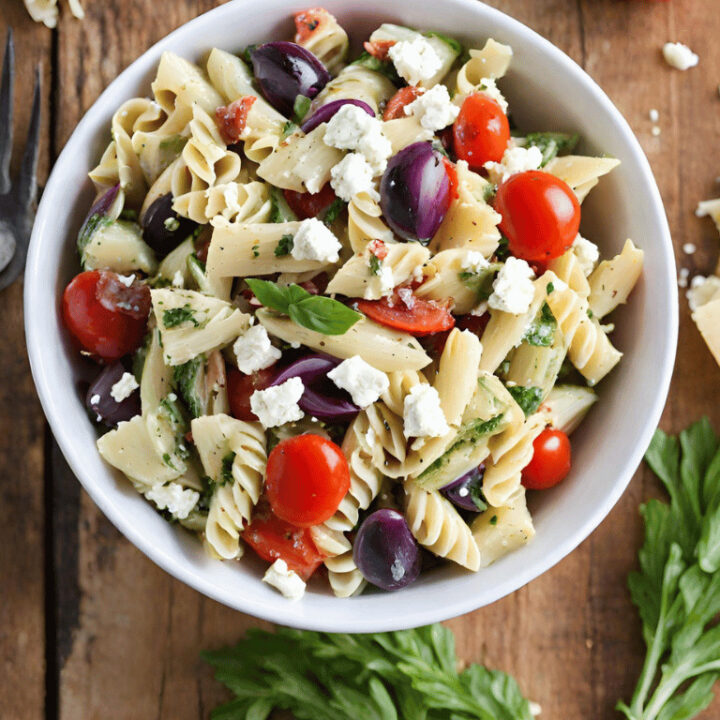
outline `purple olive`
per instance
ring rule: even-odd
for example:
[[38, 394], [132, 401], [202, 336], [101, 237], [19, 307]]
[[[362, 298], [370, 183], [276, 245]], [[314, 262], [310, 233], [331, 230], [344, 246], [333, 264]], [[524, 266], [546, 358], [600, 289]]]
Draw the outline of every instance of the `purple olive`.
[[366, 103], [360, 100], [352, 99], [341, 99], [327, 103], [316, 110], [301, 126], [301, 130], [306, 133], [310, 132], [321, 124], [329, 121], [341, 107], [348, 104], [357, 106], [366, 112], [372, 117], [376, 117], [373, 109]]
[[385, 590], [397, 590], [405, 587], [417, 579], [421, 568], [421, 556], [419, 548], [402, 514], [393, 509], [381, 509], [370, 514], [362, 523], [354, 541], [353, 556], [355, 563], [362, 574], [369, 582]]
[[194, 231], [197, 226], [194, 222], [177, 214], [172, 208], [173, 200], [173, 194], [169, 193], [156, 199], [149, 207], [142, 218], [143, 236], [144, 240], [156, 253], [160, 257], [165, 256]]
[[325, 86], [330, 81], [331, 77], [327, 70], [314, 54], [297, 44], [285, 41], [267, 43], [254, 48], [250, 53], [254, 74], [263, 94], [271, 105], [288, 117], [292, 115], [295, 101], [298, 95], [304, 95], [312, 100]]
[[88, 389], [85, 400], [86, 408], [96, 420], [110, 427], [116, 427], [118, 423], [132, 419], [141, 412], [140, 395], [139, 390], [135, 389], [129, 396], [119, 403], [112, 397], [112, 388], [122, 377], [127, 370], [123, 364], [118, 361], [104, 368]]
[[448, 500], [458, 507], [462, 509], [474, 512], [479, 512], [487, 509], [487, 504], [482, 493], [482, 485], [484, 476], [485, 468], [484, 464], [473, 469], [441, 488], [440, 491]]
[[397, 234], [406, 239], [417, 240], [425, 244], [433, 237], [444, 219], [451, 201], [451, 183], [444, 157], [427, 142], [418, 142], [408, 146], [395, 155], [389, 162], [381, 182], [381, 207], [386, 221]]
[[115, 221], [123, 210], [124, 196], [120, 191], [120, 185], [118, 184], [105, 192], [94, 204], [91, 208], [84, 222], [78, 235], [78, 248], [82, 252], [84, 248], [89, 242], [92, 236], [102, 221]]
[[302, 410], [312, 416], [325, 420], [350, 420], [359, 412], [360, 408], [351, 402], [347, 393], [339, 389], [327, 379], [327, 373], [339, 365], [341, 361], [323, 354], [309, 354], [295, 361], [278, 373], [271, 383], [270, 387], [278, 385], [294, 377], [300, 377], [305, 387], [304, 393], [298, 403]]

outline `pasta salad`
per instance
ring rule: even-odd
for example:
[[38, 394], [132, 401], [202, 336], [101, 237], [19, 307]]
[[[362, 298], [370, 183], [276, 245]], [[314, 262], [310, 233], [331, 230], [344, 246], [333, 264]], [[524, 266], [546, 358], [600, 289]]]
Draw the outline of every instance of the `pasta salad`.
[[198, 534], [212, 558], [236, 561], [249, 548], [270, 564], [264, 579], [290, 598], [300, 598], [311, 575], [321, 568], [336, 596], [351, 597], [370, 584], [388, 591], [404, 588], [441, 558], [475, 572], [530, 541], [534, 533], [525, 493], [547, 489], [564, 480], [571, 468], [570, 436], [597, 398], [593, 388], [621, 361], [605, 317], [626, 301], [642, 270], [643, 254], [629, 239], [620, 254], [600, 263], [597, 245], [579, 235], [582, 201], [618, 160], [572, 154], [579, 138], [562, 132], [518, 132], [499, 84], [512, 61], [512, 48], [490, 39], [479, 49], [466, 49], [454, 38], [385, 23], [372, 33], [359, 57], [350, 58], [348, 35], [328, 11], [318, 7], [295, 15], [296, 37], [247, 47], [240, 55], [213, 48], [198, 66], [168, 51], [162, 55], [150, 98], [129, 99], [112, 116], [111, 142], [90, 175], [98, 194], [76, 240], [82, 269], [63, 292], [63, 321], [82, 354], [102, 367], [86, 394], [87, 409], [102, 431], [97, 448], [167, 520]]

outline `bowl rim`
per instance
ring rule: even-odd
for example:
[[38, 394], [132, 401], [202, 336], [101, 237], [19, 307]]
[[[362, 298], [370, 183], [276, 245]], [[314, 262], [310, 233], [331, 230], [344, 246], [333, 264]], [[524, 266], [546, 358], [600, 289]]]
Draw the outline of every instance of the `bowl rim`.
[[[31, 370], [41, 404], [60, 449], [73, 472], [100, 510], [130, 542], [169, 574], [207, 596], [227, 606], [262, 619], [294, 627], [333, 632], [375, 632], [412, 627], [456, 617], [503, 598], [543, 574], [579, 546], [610, 512], [626, 489], [641, 461], [660, 419], [667, 398], [674, 365], [678, 335], [678, 303], [676, 295], [663, 299], [666, 305], [667, 348], [658, 361], [660, 380], [651, 403], [644, 410], [644, 426], [633, 449], [616, 472], [617, 480], [602, 501], [594, 507], [574, 533], [553, 548], [543, 559], [496, 586], [491, 598], [479, 601], [473, 596], [446, 596], [442, 604], [429, 610], [401, 604], [402, 612], [367, 618], [346, 611], [340, 618], [330, 615], [319, 617], [292, 610], [299, 606], [279, 597], [282, 602], [267, 604], [256, 598], [231, 596], [224, 593], [190, 562], [182, 563], [152, 542], [115, 506], [112, 494], [99, 487], [85, 471], [70, 428], [64, 425], [60, 407], [53, 402], [53, 388], [42, 337], [30, 308], [35, 291], [38, 268], [43, 264], [42, 243], [56, 208], [50, 206], [50, 189], [63, 182], [58, 169], [66, 164], [89, 126], [113, 104], [113, 96], [128, 74], [137, 73], [148, 55], [158, 56], [180, 36], [193, 32], [212, 31], [223, 19], [236, 13], [245, 0], [236, 0], [213, 9], [180, 26], [149, 48], [115, 78], [82, 117], [55, 162], [38, 209], [29, 247], [24, 289], [24, 323]], [[444, 4], [461, 12], [490, 20], [531, 43], [562, 66], [567, 74], [585, 86], [614, 121], [630, 154], [630, 159], [641, 173], [655, 222], [662, 232], [658, 242], [667, 276], [666, 282], [671, 294], [675, 284], [675, 262], [670, 232], [661, 197], [648, 161], [628, 122], [597, 83], [568, 55], [529, 27], [503, 12], [476, 0], [442, 0]], [[338, 0], [327, 0], [326, 4], [330, 9]]]

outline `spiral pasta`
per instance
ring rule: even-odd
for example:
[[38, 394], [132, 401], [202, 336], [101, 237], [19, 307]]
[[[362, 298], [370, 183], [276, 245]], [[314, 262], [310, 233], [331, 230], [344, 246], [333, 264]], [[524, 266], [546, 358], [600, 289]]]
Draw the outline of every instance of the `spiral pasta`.
[[642, 271], [644, 255], [643, 251], [637, 248], [632, 241], [628, 239], [620, 253], [611, 259], [601, 262], [589, 277], [589, 286], [590, 292], [588, 300], [589, 306], [595, 317], [601, 318], [613, 311], [619, 305], [625, 303], [638, 280]]
[[571, 247], [559, 257], [552, 260], [547, 264], [547, 268], [581, 297], [586, 298], [590, 295], [590, 287], [586, 276], [576, 254]]
[[382, 213], [378, 201], [365, 193], [353, 196], [348, 206], [348, 237], [351, 249], [357, 253], [363, 252], [367, 244], [374, 240], [381, 240], [386, 243], [395, 241], [393, 234], [382, 218]]
[[482, 50], [469, 49], [470, 59], [460, 68], [456, 80], [456, 94], [463, 96], [473, 93], [479, 89], [484, 79], [499, 79], [506, 74], [513, 56], [513, 52], [510, 46], [499, 43], [492, 39], [488, 39]]

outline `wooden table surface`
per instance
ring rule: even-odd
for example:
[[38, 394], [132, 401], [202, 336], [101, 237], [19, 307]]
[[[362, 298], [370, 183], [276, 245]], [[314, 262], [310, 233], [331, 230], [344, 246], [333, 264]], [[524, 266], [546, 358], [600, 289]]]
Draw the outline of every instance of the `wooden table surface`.
[[[204, 718], [225, 695], [198, 657], [199, 650], [235, 641], [255, 620], [220, 605], [169, 577], [123, 538], [96, 508], [59, 457], [38, 402], [29, 371], [23, 331], [22, 283], [0, 293], [3, 323], [0, 332], [0, 477], [3, 487], [0, 515], [0, 712], [2, 720], [164, 719]], [[720, 116], [720, 17], [716, 0], [493, 0], [492, 4], [519, 19], [565, 50], [599, 82], [629, 121], [651, 161], [670, 220], [679, 265], [705, 274], [714, 267], [719, 239], [711, 222], [693, 217], [697, 201], [718, 195]], [[659, 488], [647, 469], [641, 469], [610, 516], [575, 552], [542, 577], [502, 601], [447, 623], [456, 632], [460, 656], [514, 673], [526, 694], [543, 706], [543, 718], [557, 720], [616, 718], [614, 702], [630, 695], [641, 663], [642, 647], [638, 621], [624, 584], [642, 537], [637, 505]], [[27, 127], [33, 66], [43, 63], [44, 120], [40, 156], [41, 182], [81, 116], [111, 80], [150, 45], [181, 24], [216, 5], [215, 0], [84, 0], [88, 17], [81, 23], [65, 12], [56, 31], [32, 24], [19, 0], [0, 0], [0, 40], [9, 24], [15, 29], [17, 49], [17, 129]], [[662, 427], [675, 432], [704, 413], [720, 428], [720, 372], [692, 324], [682, 296], [679, 354]], [[700, 67], [685, 73], [672, 70], [661, 60], [660, 47], [668, 40], [682, 40], [700, 54]], [[659, 109], [662, 135], [652, 136], [649, 108]], [[685, 242], [697, 243], [698, 252], [689, 257], [680, 250]], [[701, 718], [720, 717], [720, 699]]]

